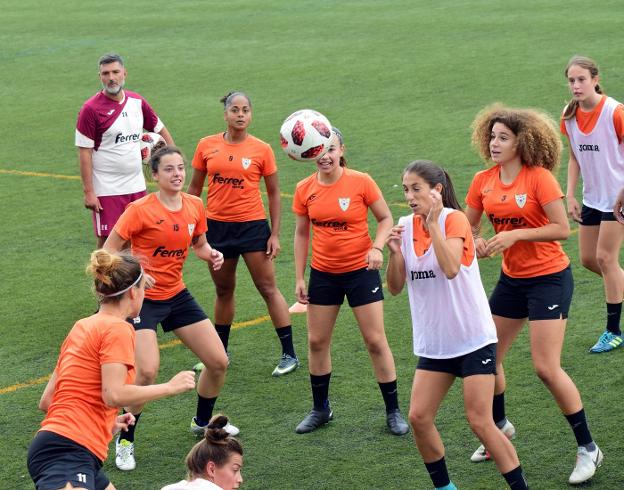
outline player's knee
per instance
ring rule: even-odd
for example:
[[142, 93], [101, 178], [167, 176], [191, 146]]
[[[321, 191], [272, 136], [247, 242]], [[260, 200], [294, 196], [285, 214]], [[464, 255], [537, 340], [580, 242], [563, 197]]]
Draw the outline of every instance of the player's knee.
[[408, 415], [408, 419], [411, 426], [415, 434], [421, 433], [430, 430], [433, 425], [433, 417], [431, 414], [419, 407], [411, 406]]
[[581, 254], [580, 259], [580, 261], [583, 267], [592, 271], [596, 270], [599, 266], [597, 261], [597, 257], [594, 255], [585, 254]]
[[154, 383], [157, 378], [159, 370], [159, 364], [149, 364], [151, 365], [136, 366], [136, 373], [135, 382], [137, 385], [144, 386], [149, 385]]
[[327, 339], [320, 337], [309, 337], [309, 348], [310, 352], [314, 354], [318, 354], [325, 353], [329, 347], [329, 343]]
[[384, 355], [389, 348], [386, 339], [382, 337], [378, 338], [372, 339], [366, 341], [366, 346], [369, 353], [371, 357], [379, 357]]
[[475, 410], [466, 410], [466, 417], [469, 424], [473, 432], [478, 436], [480, 436], [486, 432], [490, 428], [495, 428], [492, 419], [489, 415], [484, 415], [480, 412]]
[[261, 296], [266, 300], [273, 298], [276, 294], [280, 294], [274, 282], [272, 281], [262, 282], [256, 283], [256, 287]]
[[229, 300], [233, 298], [235, 289], [235, 284], [225, 286], [223, 285], [216, 285], [215, 290], [217, 297], [221, 300]]
[[547, 386], [551, 386], [556, 378], [561, 368], [554, 368], [554, 367], [538, 365], [534, 367], [537, 377]]
[[596, 254], [596, 262], [601, 271], [606, 271], [610, 268], [618, 267], [618, 256], [606, 251], [602, 250], [598, 250]]
[[224, 376], [227, 370], [228, 366], [228, 359], [227, 355], [224, 350], [221, 355], [215, 357], [210, 364], [210, 368], [216, 376]]

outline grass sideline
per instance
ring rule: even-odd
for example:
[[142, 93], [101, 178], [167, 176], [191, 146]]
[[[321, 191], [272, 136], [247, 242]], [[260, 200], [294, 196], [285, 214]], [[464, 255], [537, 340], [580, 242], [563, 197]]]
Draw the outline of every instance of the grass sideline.
[[[323, 112], [344, 133], [350, 165], [373, 175], [390, 203], [401, 203], [399, 173], [413, 158], [430, 158], [448, 168], [461, 199], [481, 162], [469, 146], [470, 122], [478, 110], [494, 101], [542, 108], [556, 117], [568, 96], [562, 68], [573, 53], [584, 53], [598, 60], [606, 93], [624, 101], [623, 72], [618, 45], [623, 5], [615, 0], [600, 2], [526, 0], [522, 5], [475, 0], [439, 2], [424, 0], [318, 2], [185, 0], [175, 3], [113, 0], [104, 5], [62, 0], [42, 4], [33, 0], [6, 0], [3, 4], [2, 52], [0, 56], [0, 92], [2, 99], [0, 166], [3, 217], [0, 238], [0, 337], [0, 389], [44, 377], [52, 371], [60, 344], [75, 320], [91, 313], [95, 307], [83, 269], [94, 243], [78, 180], [23, 175], [12, 171], [78, 176], [73, 134], [79, 106], [98, 89], [96, 60], [109, 49], [124, 54], [129, 73], [127, 86], [148, 98], [189, 158], [200, 136], [221, 131], [223, 124], [219, 97], [233, 88], [247, 90], [255, 107], [251, 133], [271, 143], [276, 151], [283, 194], [291, 195], [297, 181], [311, 173], [312, 167], [289, 161], [279, 150], [277, 131], [285, 115], [307, 106]], [[334, 367], [330, 394], [336, 417], [327, 428], [305, 436], [294, 435], [294, 428], [310, 407], [304, 317], [293, 317], [296, 345], [303, 362], [302, 369], [280, 380], [269, 377], [278, 354], [278, 342], [268, 322], [239, 329], [232, 334], [232, 365], [218, 405], [243, 431], [246, 489], [383, 489], [432, 488], [412, 439], [391, 437], [385, 430], [381, 397], [352, 314], [346, 310], [339, 317], [333, 344]], [[580, 267], [575, 238], [564, 245], [573, 262], [576, 288], [562, 361], [583, 395], [593, 434], [605, 453], [605, 461], [589, 488], [608, 489], [624, 488], [624, 452], [614, 419], [622, 394], [621, 352], [591, 357], [586, 351], [600, 333], [604, 312], [601, 281]], [[507, 363], [509, 416], [519, 430], [515, 444], [533, 489], [564, 489], [574, 462], [574, 441], [564, 418], [532, 371], [526, 330], [514, 346]], [[187, 429], [196, 404], [193, 393], [149, 405], [137, 433], [137, 471], [121, 474], [108, 459], [106, 471], [118, 489], [154, 489], [183, 477], [183, 457], [194, 441]], [[25, 467], [26, 450], [42, 416], [36, 409], [42, 384], [0, 394], [1, 455], [0, 488], [33, 488]], [[460, 489], [497, 489], [505, 487], [493, 464], [475, 465], [467, 459], [478, 444], [464, 420], [459, 382], [441, 408], [437, 422], [446, 445], [449, 470]], [[407, 300], [403, 295], [385, 301], [386, 330], [397, 364], [401, 406], [406, 413], [414, 366]], [[282, 255], [276, 263], [279, 285], [290, 302], [294, 287], [292, 241], [294, 221], [288, 197], [283, 199]], [[260, 318], [267, 312], [244, 267], [239, 270], [237, 322]], [[204, 265], [192, 256], [185, 270], [186, 283], [211, 316], [213, 288]], [[194, 364], [193, 354], [178, 345], [162, 351], [160, 380]], [[487, 291], [495, 284], [500, 262], [493, 260], [480, 263]], [[392, 205], [395, 218], [407, 212], [404, 207]], [[560, 182], [565, 182], [565, 165], [559, 172]]]

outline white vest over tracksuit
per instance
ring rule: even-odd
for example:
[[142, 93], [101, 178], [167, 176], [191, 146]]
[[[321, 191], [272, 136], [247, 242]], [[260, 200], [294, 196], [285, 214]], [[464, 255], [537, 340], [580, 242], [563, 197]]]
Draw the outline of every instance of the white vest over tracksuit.
[[[487, 345], [497, 342], [496, 331], [485, 292], [481, 280], [476, 254], [469, 266], [461, 265], [457, 276], [449, 280], [438, 264], [433, 245], [420, 258], [415, 254], [413, 244], [413, 215], [400, 217], [399, 224], [404, 226], [401, 248], [406, 268], [406, 279], [413, 326], [413, 346], [415, 355], [435, 359], [448, 359], [458, 357], [475, 351]], [[445, 226], [446, 216], [457, 210], [444, 208], [439, 219], [442, 236], [446, 238]]]
[[607, 97], [596, 124], [592, 131], [587, 135], [581, 132], [575, 118], [565, 120], [566, 131], [570, 142], [570, 146], [579, 165], [583, 182], [583, 205], [604, 212], [612, 212], [617, 194], [624, 185], [624, 144], [620, 144], [613, 123], [614, 110], [621, 104], [611, 97]]

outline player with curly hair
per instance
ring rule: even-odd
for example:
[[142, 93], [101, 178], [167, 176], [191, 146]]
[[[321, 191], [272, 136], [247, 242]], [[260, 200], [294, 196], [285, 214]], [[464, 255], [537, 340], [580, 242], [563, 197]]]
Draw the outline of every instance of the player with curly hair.
[[[503, 364], [506, 354], [528, 318], [531, 353], [536, 374], [551, 393], [573, 430], [578, 445], [576, 466], [569, 478], [570, 483], [577, 484], [589, 480], [601, 463], [603, 455], [591, 436], [579, 392], [574, 383], [561, 366], [561, 355], [567, 319], [573, 292], [573, 280], [569, 259], [558, 241], [568, 239], [570, 231], [560, 187], [552, 171], [559, 162], [562, 146], [554, 121], [547, 115], [532, 109], [514, 109], [495, 104], [480, 111], [473, 123], [472, 143], [486, 161], [492, 161], [495, 165], [474, 175], [466, 199], [466, 214], [473, 228], [478, 257], [487, 257], [503, 254], [500, 278], [489, 300], [498, 336], [497, 369], [493, 414], [495, 423], [510, 438], [515, 435], [515, 429], [505, 416], [504, 394], [506, 385]], [[494, 229], [495, 235], [487, 240], [480, 235], [480, 222], [484, 212]], [[489, 460], [488, 447], [480, 446], [471, 458], [474, 462]]]

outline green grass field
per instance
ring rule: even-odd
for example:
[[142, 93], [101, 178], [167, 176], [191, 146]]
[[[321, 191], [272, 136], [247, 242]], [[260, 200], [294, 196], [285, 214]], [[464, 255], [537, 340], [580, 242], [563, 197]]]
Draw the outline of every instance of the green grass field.
[[[294, 300], [291, 196], [296, 182], [311, 173], [314, 167], [289, 161], [279, 150], [278, 129], [285, 115], [307, 106], [321, 111], [344, 132], [350, 166], [371, 173], [382, 189], [395, 217], [407, 213], [399, 186], [401, 169], [411, 160], [424, 157], [442, 163], [453, 177], [460, 199], [482, 163], [470, 146], [470, 123], [479, 109], [493, 102], [543, 108], [556, 118], [569, 94], [562, 70], [573, 53], [584, 53], [599, 61], [607, 93], [624, 100], [624, 67], [619, 44], [624, 6], [620, 1], [528, 0], [521, 2], [459, 1], [282, 1], [278, 0], [106, 2], [3, 0], [0, 36], [0, 95], [2, 102], [0, 161], [2, 228], [0, 241], [0, 415], [0, 489], [33, 488], [25, 466], [26, 450], [43, 415], [35, 409], [46, 377], [53, 369], [61, 342], [76, 319], [91, 314], [96, 306], [83, 270], [94, 243], [89, 213], [83, 208], [74, 138], [75, 117], [82, 103], [98, 90], [96, 59], [107, 50], [124, 54], [128, 71], [127, 87], [146, 96], [189, 158], [199, 138], [224, 128], [219, 97], [232, 89], [246, 90], [255, 105], [251, 133], [273, 144], [278, 159], [283, 198], [282, 254], [277, 262], [278, 282], [289, 303]], [[396, 438], [386, 433], [381, 396], [353, 316], [347, 308], [341, 314], [334, 336], [331, 398], [336, 418], [327, 428], [301, 437], [293, 429], [311, 406], [307, 368], [305, 317], [293, 317], [295, 342], [304, 366], [281, 380], [269, 376], [278, 356], [278, 341], [267, 321], [235, 330], [231, 337], [232, 366], [217, 406], [239, 426], [245, 450], [245, 489], [431, 489], [431, 484], [411, 437]], [[622, 351], [593, 357], [586, 352], [602, 330], [605, 314], [601, 280], [580, 267], [575, 235], [563, 245], [573, 261], [576, 287], [562, 362], [581, 390], [594, 436], [605, 453], [605, 462], [588, 488], [624, 489], [623, 440], [618, 424], [623, 394]], [[525, 330], [508, 356], [508, 415], [519, 430], [515, 445], [533, 490], [565, 488], [575, 460], [575, 439], [548, 392], [533, 373]], [[121, 474], [109, 460], [106, 471], [118, 489], [157, 489], [184, 476], [183, 458], [195, 441], [187, 429], [195, 408], [194, 393], [152, 403], [144, 413], [137, 435], [137, 471]], [[493, 463], [474, 465], [468, 458], [478, 443], [464, 420], [459, 382], [441, 407], [437, 423], [446, 444], [449, 472], [460, 489], [505, 489]], [[406, 414], [414, 366], [407, 299], [404, 294], [385, 301], [386, 330], [397, 364], [401, 406]], [[244, 267], [239, 270], [237, 323], [258, 319], [267, 313]], [[192, 256], [185, 270], [186, 283], [212, 317], [213, 286], [204, 264]], [[161, 352], [161, 380], [197, 362], [189, 351], [178, 345], [165, 345]], [[486, 290], [493, 288], [500, 265], [497, 259], [480, 263]], [[557, 175], [565, 185], [565, 164]]]

